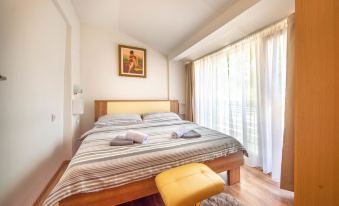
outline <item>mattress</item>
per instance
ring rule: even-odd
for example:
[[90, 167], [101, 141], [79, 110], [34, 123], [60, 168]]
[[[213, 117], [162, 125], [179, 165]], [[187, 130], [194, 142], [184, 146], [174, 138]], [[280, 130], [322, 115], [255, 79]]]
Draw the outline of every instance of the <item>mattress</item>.
[[[109, 126], [101, 128], [93, 128], [81, 137], [82, 143], [65, 172], [44, 203], [47, 206], [54, 205], [61, 200], [74, 194], [94, 192], [116, 187], [124, 185], [133, 182], [150, 178], [170, 168], [194, 162], [202, 162], [226, 156], [241, 151], [245, 152], [243, 146], [235, 139], [220, 132], [200, 126], [189, 121], [177, 120], [156, 122], [125, 126]], [[129, 130], [133, 130], [145, 133], [149, 135], [148, 144], [136, 144], [125, 146], [110, 146], [110, 142], [116, 135], [122, 135]], [[201, 138], [181, 139], [183, 138], [175, 139], [171, 138], [171, 132], [183, 126], [189, 129], [192, 129], [201, 134]]]

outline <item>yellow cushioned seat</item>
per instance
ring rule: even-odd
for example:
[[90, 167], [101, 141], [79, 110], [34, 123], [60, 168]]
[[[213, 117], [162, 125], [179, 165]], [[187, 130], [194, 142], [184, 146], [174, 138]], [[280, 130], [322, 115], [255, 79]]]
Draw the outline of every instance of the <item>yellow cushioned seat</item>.
[[222, 192], [224, 188], [224, 180], [208, 167], [206, 165], [199, 163], [193, 163], [174, 168], [166, 171], [156, 176], [155, 180], [157, 187], [166, 206], [192, 206], [207, 198]]

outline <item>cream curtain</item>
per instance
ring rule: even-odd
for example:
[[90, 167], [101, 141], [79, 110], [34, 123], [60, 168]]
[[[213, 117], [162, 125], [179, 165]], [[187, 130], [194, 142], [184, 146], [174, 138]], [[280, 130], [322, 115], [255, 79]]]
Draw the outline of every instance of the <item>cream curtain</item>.
[[192, 62], [185, 65], [186, 85], [186, 89], [185, 108], [185, 119], [189, 121], [194, 121], [194, 113], [193, 115], [194, 107], [194, 89], [195, 85], [194, 80], [194, 65]]
[[288, 44], [287, 49], [287, 58], [286, 81], [286, 88], [285, 111], [285, 120], [284, 137], [282, 159], [281, 178], [280, 183], [280, 187], [290, 191], [294, 191], [294, 84], [294, 62], [295, 64], [294, 57], [295, 55], [294, 50], [295, 32], [294, 15], [291, 15], [288, 19], [288, 23], [287, 40]]
[[262, 167], [265, 173], [272, 173], [272, 178], [278, 182], [280, 179], [283, 137], [285, 98], [287, 31], [287, 20], [284, 20], [239, 42], [234, 44], [194, 62], [195, 68], [195, 98], [194, 117], [197, 123], [207, 127], [215, 129], [230, 135], [242, 142], [249, 154], [249, 157], [245, 159], [246, 164], [257, 167]]

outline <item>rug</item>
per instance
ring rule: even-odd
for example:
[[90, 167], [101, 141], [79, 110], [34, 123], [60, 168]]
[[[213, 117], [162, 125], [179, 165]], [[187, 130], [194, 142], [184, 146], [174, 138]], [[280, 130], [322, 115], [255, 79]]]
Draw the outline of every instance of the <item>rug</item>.
[[220, 193], [220, 194], [213, 196], [201, 202], [201, 206], [245, 206], [242, 204], [235, 198], [229, 194], [225, 193]]

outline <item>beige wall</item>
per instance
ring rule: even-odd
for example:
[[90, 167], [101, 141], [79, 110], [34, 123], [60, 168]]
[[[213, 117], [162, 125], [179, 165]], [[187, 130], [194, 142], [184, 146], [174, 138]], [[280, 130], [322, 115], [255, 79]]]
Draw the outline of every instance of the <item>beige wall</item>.
[[[74, 82], [79, 82], [79, 63], [76, 59], [77, 53], [74, 39], [80, 39], [69, 28], [73, 30], [74, 21], [67, 22], [61, 12], [66, 8], [70, 9], [67, 1], [37, 0], [28, 0], [24, 1], [14, 0], [2, 0], [0, 4], [0, 74], [7, 76], [8, 80], [0, 82], [0, 96], [1, 100], [0, 115], [0, 163], [1, 167], [0, 184], [0, 205], [32, 205], [38, 196], [64, 160], [71, 154], [71, 149], [64, 144], [73, 134], [77, 126], [72, 123], [74, 121], [69, 111], [64, 119], [64, 114], [69, 108], [71, 96], [69, 89]], [[69, 126], [71, 136], [64, 138], [64, 127]], [[52, 114], [56, 116], [55, 121], [51, 121]], [[70, 10], [64, 13], [70, 14]], [[68, 90], [65, 88], [68, 83]]]
[[[94, 118], [94, 99], [168, 99], [168, 97], [178, 99], [183, 99], [184, 78], [179, 76], [183, 74], [180, 70], [180, 63], [167, 63], [167, 57], [146, 45], [118, 31], [109, 31], [82, 23], [81, 28], [81, 80], [84, 91], [85, 107], [85, 114], [81, 116], [81, 131], [84, 132], [93, 127]], [[118, 75], [118, 44], [122, 44], [146, 48], [147, 50], [147, 78], [122, 77]], [[168, 86], [168, 65], [175, 65], [173, 71], [169, 67], [170, 73], [176, 77], [170, 78], [172, 85]], [[173, 92], [167, 92], [173, 88]]]

